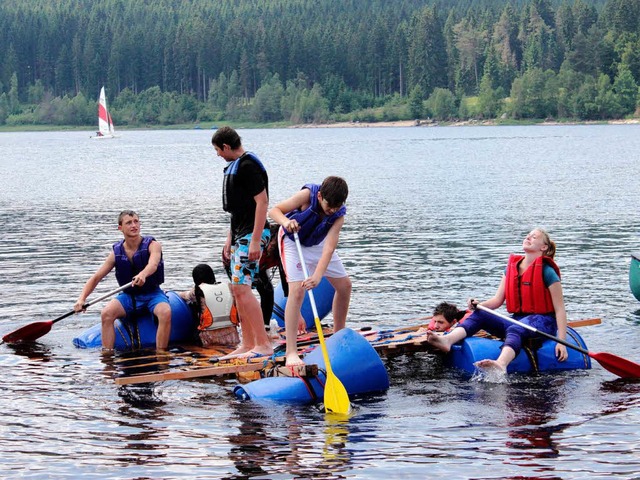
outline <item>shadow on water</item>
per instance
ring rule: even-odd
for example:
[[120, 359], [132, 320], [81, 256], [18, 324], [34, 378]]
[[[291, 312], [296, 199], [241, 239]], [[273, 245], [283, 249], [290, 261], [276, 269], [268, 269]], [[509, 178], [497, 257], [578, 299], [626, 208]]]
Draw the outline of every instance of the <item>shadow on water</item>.
[[53, 354], [50, 348], [46, 345], [36, 342], [30, 342], [26, 343], [18, 342], [20, 343], [6, 344], [6, 348], [14, 354], [27, 358], [31, 360], [36, 360], [42, 362], [50, 362], [53, 358]]

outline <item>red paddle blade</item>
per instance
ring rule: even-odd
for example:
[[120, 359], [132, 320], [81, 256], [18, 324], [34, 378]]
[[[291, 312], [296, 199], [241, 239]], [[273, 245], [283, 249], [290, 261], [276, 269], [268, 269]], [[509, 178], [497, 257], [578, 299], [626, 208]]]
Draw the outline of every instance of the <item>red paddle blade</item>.
[[7, 343], [28, 342], [33, 341], [48, 333], [51, 330], [53, 322], [50, 320], [48, 321], [35, 322], [20, 328], [4, 336], [2, 340]]
[[606, 369], [612, 373], [622, 378], [640, 378], [640, 365], [631, 361], [606, 352], [602, 353], [591, 353], [590, 351], [589, 356], [597, 361]]

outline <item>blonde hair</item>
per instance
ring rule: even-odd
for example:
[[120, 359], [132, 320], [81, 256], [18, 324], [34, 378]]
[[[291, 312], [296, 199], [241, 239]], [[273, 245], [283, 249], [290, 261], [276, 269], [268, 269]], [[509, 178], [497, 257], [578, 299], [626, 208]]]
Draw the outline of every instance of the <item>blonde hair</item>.
[[544, 229], [540, 228], [534, 229], [539, 232], [541, 235], [545, 245], [547, 245], [548, 248], [543, 252], [543, 256], [551, 257], [549, 258], [553, 259], [556, 252], [556, 246], [555, 242], [551, 240], [548, 233]]

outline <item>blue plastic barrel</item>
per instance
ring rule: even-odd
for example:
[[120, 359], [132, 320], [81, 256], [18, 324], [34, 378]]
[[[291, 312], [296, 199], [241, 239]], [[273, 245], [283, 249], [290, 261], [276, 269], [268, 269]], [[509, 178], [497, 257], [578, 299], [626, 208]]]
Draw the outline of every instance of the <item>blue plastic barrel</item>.
[[[333, 299], [335, 291], [330, 282], [324, 276], [319, 285], [313, 290], [319, 317], [321, 319], [331, 312]], [[276, 288], [274, 294], [274, 306], [272, 316], [277, 322], [280, 327], [285, 327], [284, 315], [287, 299], [284, 295], [281, 283]], [[301, 310], [302, 315], [305, 320], [307, 328], [314, 328], [314, 315], [310, 304], [309, 295], [305, 293], [305, 298]]]
[[[556, 342], [549, 340], [544, 340], [539, 348], [531, 350], [532, 357], [523, 348], [518, 355], [509, 365], [507, 369], [508, 373], [520, 373], [583, 369], [591, 369], [591, 357], [567, 347], [568, 359], [563, 362], [558, 361], [555, 355]], [[476, 372], [475, 362], [485, 359], [497, 359], [504, 341], [494, 339], [475, 337], [470, 337], [452, 346], [446, 361], [451, 365], [471, 373]], [[586, 343], [574, 329], [567, 327], [567, 341], [586, 350]]]
[[[389, 386], [389, 380], [387, 372], [378, 354], [371, 345], [363, 336], [346, 327], [330, 337], [326, 341], [326, 345], [333, 372], [351, 396], [386, 391]], [[234, 392], [239, 399], [258, 401], [262, 400], [298, 404], [307, 404], [322, 401], [324, 393], [324, 385], [326, 378], [324, 372], [319, 372], [318, 378], [280, 377], [268, 377], [235, 387]], [[304, 357], [305, 364], [317, 364], [320, 369], [324, 370], [325, 366], [321, 348], [319, 346]]]
[[[152, 313], [147, 313], [132, 320], [116, 320], [115, 325], [116, 338], [114, 346], [115, 350], [124, 350], [135, 348], [155, 347], [157, 326]], [[192, 340], [196, 327], [189, 306], [176, 292], [167, 292], [172, 312], [170, 342], [182, 342]], [[97, 323], [73, 339], [73, 344], [79, 348], [93, 348], [102, 346], [101, 333], [101, 324]]]

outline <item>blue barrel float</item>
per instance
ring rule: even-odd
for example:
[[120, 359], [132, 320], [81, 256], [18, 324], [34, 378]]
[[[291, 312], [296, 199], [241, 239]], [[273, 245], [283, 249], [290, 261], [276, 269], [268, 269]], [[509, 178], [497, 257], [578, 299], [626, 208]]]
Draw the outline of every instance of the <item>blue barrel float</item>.
[[632, 256], [630, 265], [629, 276], [629, 283], [631, 291], [635, 298], [640, 301], [640, 253], [636, 253], [631, 255]]
[[[116, 320], [115, 325], [116, 337], [114, 346], [115, 350], [128, 350], [134, 348], [155, 347], [157, 325], [151, 312], [139, 316], [134, 320], [127, 318], [123, 320]], [[192, 339], [196, 328], [189, 306], [176, 292], [168, 291], [167, 294], [171, 308], [172, 314], [170, 342], [184, 342]], [[101, 324], [99, 323], [86, 330], [81, 334], [73, 339], [73, 344], [79, 348], [91, 348], [100, 347], [102, 343], [101, 334]]]
[[[319, 317], [321, 319], [331, 312], [333, 299], [335, 291], [333, 287], [326, 277], [323, 278], [319, 285], [313, 290]], [[287, 301], [281, 283], [276, 288], [274, 294], [274, 306], [272, 316], [277, 322], [280, 327], [284, 327], [284, 313]], [[301, 310], [302, 315], [305, 320], [308, 329], [315, 329], [313, 312], [310, 303], [308, 294], [305, 294], [305, 298]]]
[[[362, 335], [348, 328], [344, 328], [327, 339], [326, 345], [330, 362], [334, 373], [344, 386], [350, 396], [368, 394], [386, 391], [389, 387], [389, 380], [387, 372], [378, 353]], [[235, 395], [242, 400], [265, 401], [272, 401], [293, 404], [308, 404], [322, 401], [326, 376], [323, 370], [325, 366], [321, 348], [320, 345], [304, 357], [305, 364], [318, 365], [319, 373], [317, 378], [283, 377], [269, 377], [257, 380], [244, 385], [239, 385], [234, 388]]]
[[[509, 365], [507, 369], [508, 373], [524, 373], [566, 370], [591, 369], [591, 361], [590, 357], [567, 347], [568, 359], [563, 362], [558, 361], [555, 355], [555, 347], [557, 343], [551, 340], [542, 340], [538, 338], [533, 342], [541, 342], [540, 348], [523, 348], [518, 355]], [[494, 339], [478, 337], [470, 337], [452, 346], [450, 353], [445, 357], [448, 364], [473, 374], [477, 369], [473, 364], [481, 359], [498, 359], [503, 341]], [[585, 342], [575, 330], [568, 326], [566, 341], [587, 350]]]

